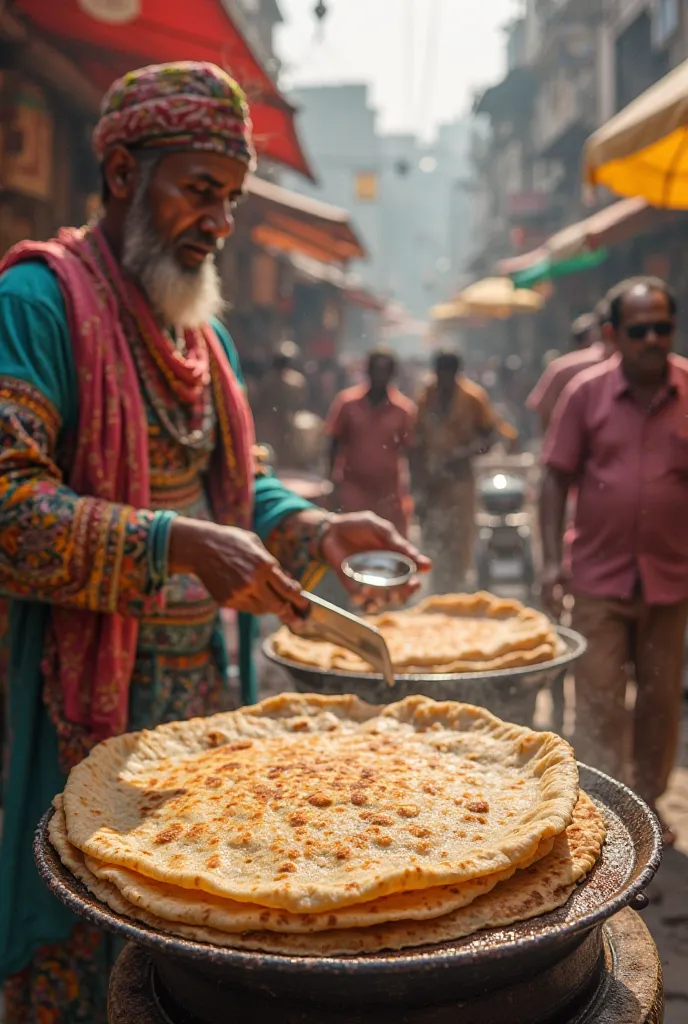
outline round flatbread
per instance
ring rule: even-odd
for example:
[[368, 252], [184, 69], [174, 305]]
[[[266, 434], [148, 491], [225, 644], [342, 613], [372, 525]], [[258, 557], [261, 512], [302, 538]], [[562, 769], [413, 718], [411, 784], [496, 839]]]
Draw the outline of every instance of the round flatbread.
[[[371, 902], [345, 907], [325, 913], [297, 914], [248, 903], [241, 903], [197, 890], [184, 889], [148, 878], [128, 869], [103, 863], [85, 854], [84, 862], [89, 871], [98, 878], [112, 883], [128, 902], [167, 921], [200, 925], [231, 933], [259, 930], [275, 931], [281, 933], [308, 933], [352, 927], [368, 927], [397, 920], [425, 920], [446, 914], [469, 904], [515, 873], [516, 866], [497, 873], [450, 886], [442, 886], [385, 896]], [[518, 867], [526, 867], [550, 853], [555, 840], [551, 838], [540, 843], [534, 856]]]
[[[514, 600], [503, 599], [484, 593], [431, 596], [412, 609], [385, 613], [368, 619], [385, 637], [396, 675], [492, 671], [538, 664], [553, 659], [561, 653], [562, 646], [554, 626], [545, 615]], [[370, 672], [372, 667], [354, 653], [334, 644], [302, 634], [296, 635], [284, 626], [273, 636], [273, 648], [276, 654], [290, 661], [327, 671], [333, 670], [354, 674]]]
[[100, 745], [71, 772], [63, 797], [70, 843], [98, 861], [123, 867], [160, 882], [300, 914], [326, 912], [396, 893], [464, 882], [509, 869], [534, 856], [540, 842], [559, 834], [569, 825], [578, 794], [578, 773], [572, 749], [562, 738], [501, 722], [484, 709], [416, 696], [378, 709], [355, 698], [285, 694], [248, 709], [114, 738]]
[[564, 905], [577, 885], [599, 859], [606, 832], [604, 819], [589, 797], [581, 792], [571, 824], [564, 833], [556, 838], [551, 853], [526, 869], [517, 871], [513, 876], [470, 904], [449, 914], [426, 921], [401, 921], [370, 928], [347, 928], [309, 934], [280, 934], [270, 931], [230, 934], [206, 926], [167, 921], [127, 901], [115, 885], [94, 875], [85, 864], [84, 855], [68, 841], [61, 797], [55, 800], [56, 810], [49, 827], [50, 838], [63, 862], [95, 896], [116, 912], [132, 918], [162, 932], [218, 946], [292, 956], [312, 957], [369, 954], [458, 940], [486, 928], [503, 927], [547, 913]]

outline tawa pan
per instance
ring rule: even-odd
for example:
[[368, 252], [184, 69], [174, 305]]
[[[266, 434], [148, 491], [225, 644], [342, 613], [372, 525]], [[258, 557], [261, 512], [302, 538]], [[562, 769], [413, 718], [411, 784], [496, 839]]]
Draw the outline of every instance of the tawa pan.
[[483, 706], [502, 719], [531, 727], [537, 691], [553, 684], [568, 671], [585, 652], [588, 642], [578, 633], [565, 627], [557, 627], [557, 633], [566, 646], [566, 652], [556, 659], [533, 666], [474, 673], [397, 675], [394, 687], [389, 687], [380, 674], [350, 674], [335, 670], [325, 671], [286, 659], [275, 653], [273, 637], [267, 637], [261, 649], [268, 660], [284, 669], [294, 681], [297, 691], [334, 695], [351, 693], [371, 703], [386, 704], [398, 701], [411, 694], [420, 694], [439, 701], [450, 700]]
[[603, 922], [628, 905], [640, 905], [642, 894], [660, 866], [662, 843], [658, 821], [643, 801], [629, 789], [596, 770], [580, 765], [580, 783], [603, 813], [609, 833], [599, 862], [562, 908], [532, 920], [505, 927], [486, 930], [457, 941], [380, 954], [342, 957], [290, 957], [220, 948], [167, 935], [114, 912], [98, 900], [64, 867], [48, 838], [47, 828], [52, 809], [43, 816], [35, 834], [34, 853], [40, 876], [56, 896], [77, 915], [110, 932], [143, 946], [167, 974], [172, 969], [193, 979], [196, 985], [213, 985], [220, 996], [222, 987], [252, 993], [340, 1006], [368, 1004], [421, 1005], [447, 1003], [534, 977], [574, 952]]

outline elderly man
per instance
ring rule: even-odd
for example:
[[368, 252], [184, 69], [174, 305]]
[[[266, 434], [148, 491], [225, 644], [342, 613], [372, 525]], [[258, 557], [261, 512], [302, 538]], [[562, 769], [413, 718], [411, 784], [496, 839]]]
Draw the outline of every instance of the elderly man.
[[[540, 516], [544, 555], [543, 600], [556, 614], [562, 589], [570, 587], [575, 599], [573, 624], [587, 639], [589, 646], [576, 671], [576, 750], [579, 757], [621, 778], [630, 764], [634, 787], [653, 807], [665, 789], [675, 758], [679, 731], [684, 639], [688, 610], [688, 382], [687, 362], [670, 354], [676, 331], [676, 302], [662, 280], [644, 278], [623, 282], [609, 294], [611, 331], [619, 355], [576, 377], [561, 397], [546, 439]], [[565, 580], [562, 568], [562, 531], [567, 492], [575, 480], [578, 490], [570, 581]], [[637, 692], [630, 736], [626, 711], [627, 667], [632, 664]]]
[[[31, 859], [31, 837], [37, 818], [64, 784], [65, 774], [97, 741], [127, 730], [212, 712], [226, 704], [226, 658], [217, 611], [223, 605], [248, 613], [275, 613], [288, 622], [305, 604], [297, 578], [312, 564], [338, 565], [350, 551], [391, 546], [420, 558], [387, 524], [373, 516], [331, 517], [307, 505], [267, 476], [254, 479], [252, 418], [243, 394], [235, 349], [217, 317], [222, 305], [214, 255], [233, 229], [232, 211], [253, 161], [249, 114], [242, 92], [232, 79], [214, 65], [185, 63], [135, 71], [111, 87], [93, 138], [102, 170], [104, 214], [92, 229], [63, 231], [51, 243], [22, 243], [7, 256], [0, 279], [0, 587], [13, 601], [9, 682], [9, 751], [0, 868], [0, 974], [5, 984], [6, 1024], [102, 1024], [112, 942], [86, 923], [79, 924], [41, 885]], [[245, 644], [241, 669], [249, 668]]]

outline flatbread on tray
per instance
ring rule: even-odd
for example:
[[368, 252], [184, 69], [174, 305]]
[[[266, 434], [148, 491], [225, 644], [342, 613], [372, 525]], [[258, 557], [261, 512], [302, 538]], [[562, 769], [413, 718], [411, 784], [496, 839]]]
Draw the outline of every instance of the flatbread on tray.
[[159, 931], [191, 940], [239, 950], [250, 950], [290, 956], [329, 956], [369, 954], [458, 940], [486, 928], [503, 927], [547, 913], [565, 904], [578, 883], [591, 869], [599, 857], [605, 836], [604, 819], [588, 796], [581, 792], [570, 826], [555, 839], [551, 852], [528, 868], [519, 871], [468, 905], [451, 913], [425, 921], [407, 920], [365, 928], [346, 928], [308, 934], [280, 934], [270, 931], [248, 931], [241, 934], [231, 934], [203, 925], [171, 922], [128, 902], [113, 883], [97, 877], [87, 868], [83, 853], [69, 842], [61, 797], [56, 798], [54, 815], [49, 826], [50, 838], [64, 864], [99, 899], [117, 913], [133, 918]]
[[[297, 914], [249, 903], [241, 903], [197, 890], [184, 889], [150, 879], [128, 869], [103, 863], [85, 855], [84, 862], [89, 871], [98, 878], [112, 883], [128, 902], [170, 921], [203, 925], [230, 933], [240, 933], [252, 930], [264, 930], [285, 933], [308, 933], [350, 927], [367, 927], [396, 920], [425, 920], [443, 915], [465, 906], [513, 875], [517, 867], [466, 882], [380, 897], [376, 900], [323, 913]], [[533, 857], [518, 867], [526, 867], [550, 853], [555, 841], [551, 838], [540, 843]]]
[[[429, 597], [414, 608], [396, 612], [389, 612], [366, 619], [385, 636], [396, 675], [494, 671], [540, 664], [562, 654], [562, 644], [553, 625], [545, 615], [518, 602], [482, 592], [475, 594], [460, 594]], [[289, 661], [324, 671], [340, 671], [354, 675], [370, 672], [371, 666], [351, 651], [300, 631], [298, 636], [284, 626], [272, 638], [273, 652]]]
[[483, 709], [416, 696], [386, 707], [373, 707], [355, 698], [284, 694], [250, 708], [109, 739], [72, 771], [63, 796], [69, 842], [96, 861], [129, 869], [148, 878], [242, 902], [298, 913], [329, 912], [396, 893], [466, 882], [515, 867], [534, 856], [540, 843], [559, 834], [569, 825], [578, 796], [578, 773], [572, 749], [562, 738], [502, 722]]

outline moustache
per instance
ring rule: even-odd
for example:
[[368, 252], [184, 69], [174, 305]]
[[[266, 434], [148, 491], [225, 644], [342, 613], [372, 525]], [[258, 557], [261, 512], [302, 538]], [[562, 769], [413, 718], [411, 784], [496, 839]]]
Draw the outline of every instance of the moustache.
[[177, 245], [196, 245], [208, 249], [212, 253], [220, 252], [223, 248], [225, 243], [225, 239], [215, 237], [214, 235], [202, 232], [195, 232], [192, 234], [184, 234], [177, 239]]

